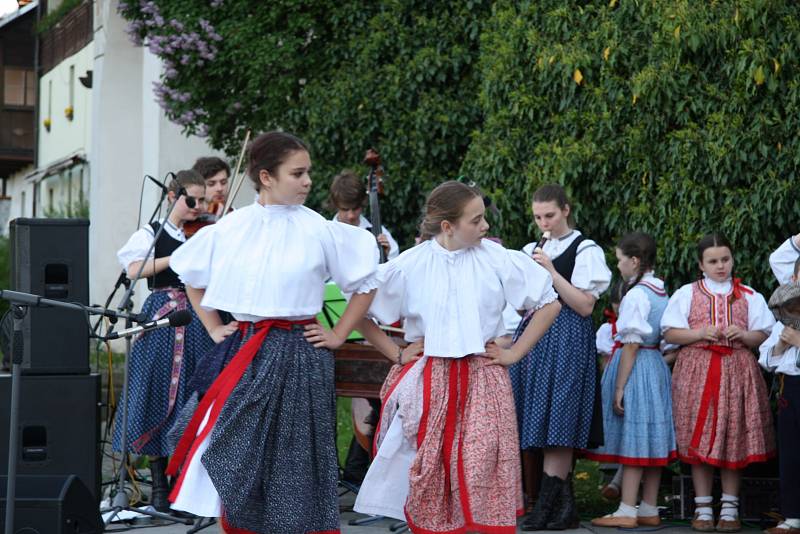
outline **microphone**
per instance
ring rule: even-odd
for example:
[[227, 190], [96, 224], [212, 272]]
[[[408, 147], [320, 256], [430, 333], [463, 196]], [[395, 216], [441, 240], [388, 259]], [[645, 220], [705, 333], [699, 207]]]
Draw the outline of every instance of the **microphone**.
[[165, 193], [169, 192], [168, 191], [168, 188], [163, 184], [153, 177], [149, 175], [145, 175], [145, 177], [152, 181], [155, 184]]
[[544, 231], [542, 236], [537, 243], [533, 253], [543, 253], [543, 248], [545, 244], [550, 238], [551, 232], [549, 231]]
[[191, 312], [187, 310], [183, 310], [174, 312], [163, 318], [141, 324], [138, 326], [110, 333], [106, 337], [107, 340], [111, 340], [131, 336], [154, 329], [165, 327], [178, 327], [188, 325], [192, 320]]

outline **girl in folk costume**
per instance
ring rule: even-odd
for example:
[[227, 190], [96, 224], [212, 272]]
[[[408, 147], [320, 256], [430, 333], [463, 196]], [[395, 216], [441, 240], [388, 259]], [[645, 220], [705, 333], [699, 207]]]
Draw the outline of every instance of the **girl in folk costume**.
[[[627, 282], [627, 290], [621, 302], [617, 337], [623, 348], [617, 348], [603, 375], [601, 384], [603, 405], [604, 446], [587, 452], [587, 458], [603, 462], [614, 462], [624, 465], [622, 480], [622, 498], [618, 510], [610, 515], [592, 520], [594, 526], [633, 528], [640, 526], [659, 526], [660, 520], [656, 504], [662, 468], [677, 457], [673, 424], [670, 385], [670, 371], [660, 352], [660, 322], [668, 301], [663, 281], [655, 277], [653, 272], [656, 256], [656, 243], [650, 235], [636, 231], [623, 237], [616, 248], [619, 272]], [[640, 485], [643, 481], [643, 496], [637, 512], [636, 507]]]
[[[208, 332], [217, 343], [230, 336], [239, 349], [201, 399], [176, 448], [168, 473], [181, 473], [170, 496], [174, 508], [202, 516], [221, 517], [226, 532], [287, 533], [338, 532], [339, 518], [336, 488], [338, 476], [335, 442], [334, 360], [329, 349], [339, 346], [368, 308], [376, 282], [376, 249], [373, 235], [361, 229], [328, 221], [303, 205], [311, 187], [309, 154], [304, 142], [285, 132], [268, 132], [250, 143], [248, 172], [259, 194], [256, 203], [235, 211], [213, 225], [202, 229], [169, 262], [187, 286], [187, 292]], [[355, 293], [337, 326], [330, 332], [313, 321], [322, 308], [324, 283], [330, 277], [345, 291]], [[217, 315], [220, 308], [230, 312], [236, 320], [224, 326]]]
[[[522, 509], [517, 433], [510, 382], [505, 366], [517, 361], [537, 342], [556, 316], [560, 307], [547, 272], [520, 252], [510, 251], [484, 237], [488, 228], [483, 199], [477, 190], [456, 181], [442, 183], [428, 196], [420, 244], [379, 267], [380, 286], [369, 312], [384, 324], [405, 319], [406, 339], [414, 343], [402, 351], [369, 320], [358, 329], [395, 364], [382, 390], [383, 407], [376, 434], [376, 454], [353, 507], [359, 512], [406, 519], [413, 533], [453, 533], [457, 532], [514, 533], [517, 515]], [[507, 301], [532, 315], [516, 343], [503, 348], [492, 341], [505, 333], [501, 314]], [[420, 342], [425, 346], [418, 360]]]
[[[167, 478], [165, 474], [166, 458], [171, 452], [167, 433], [190, 394], [188, 383], [194, 371], [196, 359], [212, 348], [213, 342], [197, 319], [185, 326], [167, 329], [159, 329], [144, 333], [133, 342], [130, 364], [128, 397], [120, 400], [128, 406], [127, 441], [133, 451], [150, 456], [149, 460], [153, 482], [151, 503], [159, 511], [165, 512], [169, 510]], [[130, 277], [135, 276], [144, 262], [142, 276], [147, 277], [148, 285], [152, 292], [145, 301], [142, 312], [146, 316], [156, 320], [174, 311], [189, 309], [195, 319], [196, 315], [186, 296], [184, 288], [177, 275], [169, 266], [170, 257], [186, 240], [182, 229], [184, 222], [194, 220], [204, 208], [205, 183], [200, 175], [193, 171], [180, 171], [168, 186], [168, 201], [175, 204], [168, 219], [152, 223], [135, 232], [117, 254], [120, 263]], [[114, 432], [114, 450], [120, 451], [122, 434], [121, 419], [118, 417]], [[153, 256], [146, 257], [160, 226], [164, 229], [154, 247]], [[194, 199], [194, 206], [186, 205], [189, 198]]]
[[[602, 444], [602, 416], [600, 409], [596, 350], [591, 316], [597, 297], [608, 288], [611, 278], [602, 249], [571, 226], [571, 208], [563, 188], [558, 185], [545, 185], [534, 193], [532, 207], [536, 224], [549, 238], [544, 242], [526, 245], [522, 250], [551, 274], [554, 287], [563, 303], [559, 316], [542, 339], [527, 356], [509, 369], [514, 392], [524, 464], [529, 461], [528, 449], [543, 449], [543, 475], [539, 497], [532, 512], [521, 525], [524, 530], [560, 529], [576, 527], [578, 523], [571, 478], [574, 448], [584, 449]], [[515, 337], [526, 329], [527, 322], [522, 321]], [[524, 465], [526, 477], [533, 471]], [[526, 489], [529, 493], [536, 490], [527, 484]]]
[[[738, 497], [741, 480], [740, 470], [751, 463], [765, 461], [775, 453], [772, 421], [765, 384], [752, 351], [765, 340], [775, 321], [763, 297], [731, 276], [733, 265], [733, 250], [727, 239], [718, 233], [702, 237], [697, 247], [699, 265], [703, 275], [702, 279], [682, 287], [672, 296], [662, 318], [661, 327], [667, 342], [681, 345], [674, 368], [672, 390], [678, 453], [681, 461], [691, 464], [696, 506], [692, 529], [699, 531], [735, 532], [741, 529], [738, 514]], [[719, 520], [715, 527], [713, 521], [711, 489], [714, 467], [721, 469], [722, 501]]]

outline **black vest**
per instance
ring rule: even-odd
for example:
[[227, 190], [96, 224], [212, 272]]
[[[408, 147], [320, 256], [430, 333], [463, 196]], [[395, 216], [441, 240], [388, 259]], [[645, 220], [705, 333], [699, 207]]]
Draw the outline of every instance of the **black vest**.
[[575, 239], [566, 250], [556, 258], [552, 260], [553, 267], [562, 277], [568, 281], [570, 281], [574, 270], [578, 247], [586, 238], [584, 235], [580, 235]]
[[[168, 287], [184, 287], [178, 276], [170, 267], [147, 279], [149, 289], [156, 289]], [[160, 258], [169, 256], [184, 243], [169, 235], [167, 231], [163, 231], [156, 242], [154, 250], [154, 258]], [[160, 225], [157, 221], [149, 224], [153, 230], [154, 234], [158, 232]]]

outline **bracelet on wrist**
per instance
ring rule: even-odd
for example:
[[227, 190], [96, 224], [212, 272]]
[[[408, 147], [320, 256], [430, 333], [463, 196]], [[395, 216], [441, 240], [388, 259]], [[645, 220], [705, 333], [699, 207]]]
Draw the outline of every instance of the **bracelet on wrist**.
[[398, 364], [402, 365], [403, 348], [398, 346], [398, 355], [397, 362]]

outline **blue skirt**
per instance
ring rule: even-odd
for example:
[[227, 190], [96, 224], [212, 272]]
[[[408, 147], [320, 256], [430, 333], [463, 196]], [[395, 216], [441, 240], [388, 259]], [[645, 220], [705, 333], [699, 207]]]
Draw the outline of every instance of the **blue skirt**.
[[637, 353], [633, 368], [624, 389], [623, 403], [624, 416], [617, 415], [613, 410], [614, 394], [622, 349], [618, 349], [606, 369], [601, 380], [605, 437], [605, 446], [587, 452], [587, 457], [599, 461], [638, 466], [664, 466], [677, 458], [675, 434], [672, 415], [671, 382], [670, 370], [663, 360], [661, 352], [655, 349], [640, 349]]
[[[591, 317], [583, 317], [564, 304], [559, 314], [547, 332], [527, 355], [509, 369], [514, 394], [522, 449], [554, 447], [586, 448], [590, 443], [602, 444], [602, 430], [599, 413], [595, 413], [595, 402], [597, 394], [597, 362], [594, 331]], [[515, 341], [523, 332], [530, 320], [525, 319], [521, 322], [514, 336]], [[593, 430], [593, 419], [598, 430]]]
[[[150, 331], [135, 339], [132, 348], [129, 365], [129, 383], [127, 433], [128, 451], [154, 456], [169, 456], [172, 450], [167, 434], [190, 395], [188, 384], [195, 370], [196, 362], [199, 356], [211, 350], [214, 344], [190, 304], [186, 304], [192, 315], [192, 322], [184, 328], [184, 348], [173, 409], [168, 412], [170, 384], [172, 379], [173, 355], [176, 328], [163, 328]], [[146, 299], [142, 311], [145, 316], [152, 317], [171, 300], [167, 291], [155, 291]], [[115, 418], [113, 449], [121, 453], [122, 423], [122, 411], [126, 398], [122, 395]], [[141, 445], [135, 442], [147, 434], [149, 439]]]

